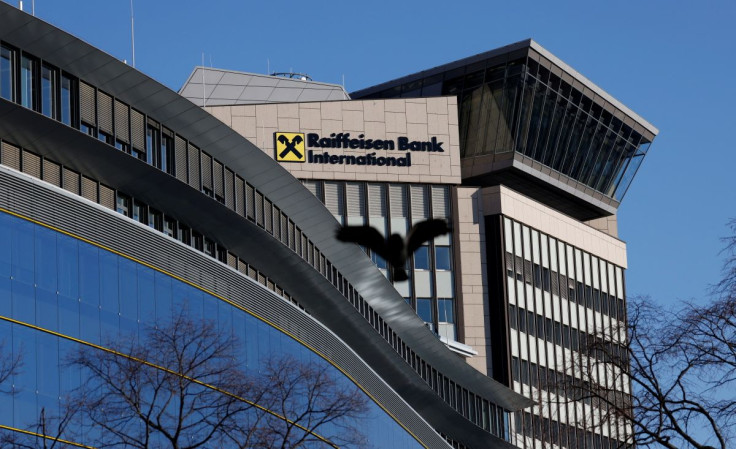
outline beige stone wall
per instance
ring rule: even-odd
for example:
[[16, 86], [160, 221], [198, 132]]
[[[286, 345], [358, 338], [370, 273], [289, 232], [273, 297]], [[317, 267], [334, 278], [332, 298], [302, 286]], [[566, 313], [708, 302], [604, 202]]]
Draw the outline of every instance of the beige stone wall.
[[587, 221], [585, 223], [592, 227], [605, 233], [613, 237], [618, 237], [617, 224], [617, 217], [618, 216], [614, 215], [609, 216]]
[[473, 187], [458, 187], [456, 199], [455, 244], [455, 268], [461, 275], [458, 287], [458, 315], [459, 325], [458, 334], [463, 343], [471, 346], [479, 354], [466, 360], [469, 364], [484, 374], [490, 373], [487, 355], [487, 348], [491, 343], [488, 323], [490, 322], [487, 298], [487, 291], [484, 220], [480, 210], [481, 200], [481, 189]]
[[[444, 152], [429, 152], [411, 151], [411, 167], [342, 165], [287, 162], [280, 163], [297, 178], [459, 184], [461, 180], [457, 110], [456, 97], [439, 97], [435, 98], [337, 101], [325, 102], [205, 107], [206, 110], [255, 144], [270, 156], [274, 157], [274, 132], [292, 132], [317, 133], [322, 137], [328, 137], [332, 133], [349, 133], [355, 138], [364, 133], [366, 139], [382, 139], [395, 140], [402, 135], [413, 141], [427, 141], [433, 136], [443, 143]], [[358, 156], [375, 151], [377, 156], [404, 157], [405, 151], [333, 149], [318, 149], [314, 151], [320, 153], [327, 151], [333, 154], [346, 154]]]
[[504, 186], [495, 186], [482, 189], [482, 209], [484, 215], [502, 214], [521, 222], [540, 231], [606, 260], [623, 268], [627, 268], [626, 243], [596, 229], [585, 223], [573, 219]]

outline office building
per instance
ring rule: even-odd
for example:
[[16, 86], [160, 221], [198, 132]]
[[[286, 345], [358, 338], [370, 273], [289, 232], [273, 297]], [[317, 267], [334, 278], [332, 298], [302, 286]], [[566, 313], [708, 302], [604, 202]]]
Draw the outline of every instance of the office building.
[[[533, 400], [536, 405], [513, 416], [513, 442], [520, 447], [536, 447], [544, 443], [564, 447], [617, 447], [627, 437], [627, 424], [609, 419], [604, 405], [576, 399], [571, 385], [581, 380], [573, 365], [586, 361], [581, 349], [589, 339], [601, 335], [620, 351], [625, 337], [618, 332], [626, 317], [623, 271], [626, 267], [626, 245], [617, 238], [616, 211], [658, 130], [535, 42], [525, 41], [351, 93], [352, 101], [328, 101], [341, 95], [339, 86], [200, 67], [194, 70], [180, 92], [276, 158], [280, 152], [274, 132], [304, 133], [306, 157], [296, 160], [281, 159], [282, 165], [305, 184], [342, 225], [372, 225], [384, 235], [407, 232], [407, 225], [431, 217], [445, 217], [453, 223], [454, 232], [419, 249], [410, 262], [410, 280], [393, 285], [444, 344], [480, 371]], [[630, 387], [624, 374], [603, 372], [594, 381], [611, 385], [625, 401]], [[395, 157], [383, 165], [357, 165], [359, 155]], [[397, 142], [395, 149], [366, 148], [366, 140]], [[367, 251], [382, 273], [390, 279], [384, 260]]]
[[[287, 77], [196, 67], [178, 94], [138, 71], [58, 29], [5, 4], [0, 4], [0, 118], [0, 205], [5, 245], [0, 340], [30, 361], [2, 387], [0, 425], [4, 432], [37, 434], [41, 411], [62, 409], [64, 395], [84, 381], [70, 379], [63, 359], [80, 345], [94, 345], [104, 352], [111, 337], [140, 332], [175, 309], [202, 310], [202, 317], [239, 330], [238, 337], [259, 350], [241, 353], [242, 363], [256, 373], [271, 354], [294, 353], [326, 368], [343, 386], [367, 397], [370, 409], [364, 421], [368, 443], [375, 447], [615, 447], [626, 438], [626, 423], [598, 423], [605, 410], [581, 400], [566, 404], [565, 376], [577, 376], [570, 361], [583, 359], [580, 342], [600, 331], [621, 342], [611, 330], [625, 320], [624, 273], [627, 247], [617, 238], [616, 211], [658, 130], [534, 42], [525, 41], [349, 94], [341, 86], [315, 82], [302, 75]], [[369, 250], [335, 240], [338, 225], [370, 225], [384, 234], [406, 234], [414, 223], [430, 218], [448, 219], [454, 231], [422, 246], [408, 262], [409, 281], [393, 282], [387, 262]], [[629, 393], [628, 381], [617, 375], [621, 397]]]
[[[366, 412], [354, 421], [371, 447], [510, 447], [509, 414], [528, 406], [529, 401], [466, 364], [440, 341], [357, 246], [335, 240], [335, 216], [300, 182], [259, 147], [177, 93], [83, 41], [5, 3], [0, 3], [0, 318], [3, 363], [20, 357], [23, 363], [0, 385], [0, 436], [32, 438], [36, 444], [60, 437], [68, 447], [90, 447], [108, 435], [91, 421], [74, 421], [61, 432], [52, 431], [69, 395], [94, 385], [90, 372], [67, 362], [80, 349], [127, 359], [125, 344], [184, 311], [196, 319], [215, 323], [242, 343], [235, 358], [245, 372], [257, 376], [274, 356], [287, 354], [328, 374], [341, 391], [353, 392], [366, 401]], [[325, 435], [310, 435], [328, 445], [337, 446], [328, 436], [340, 430], [327, 426]], [[275, 410], [252, 410], [275, 418], [293, 419]], [[366, 163], [386, 165], [388, 159], [379, 154]], [[446, 101], [444, 117], [453, 116]]]

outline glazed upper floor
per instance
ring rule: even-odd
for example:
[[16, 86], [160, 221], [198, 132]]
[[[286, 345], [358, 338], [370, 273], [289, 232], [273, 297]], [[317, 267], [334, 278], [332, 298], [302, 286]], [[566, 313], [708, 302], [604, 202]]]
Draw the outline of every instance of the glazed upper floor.
[[504, 184], [580, 220], [587, 220], [614, 214], [630, 185], [658, 131], [656, 128], [532, 40], [527, 40], [351, 93], [352, 98], [363, 99], [409, 98], [454, 95], [458, 96], [459, 132], [463, 183], [470, 185], [487, 185]]

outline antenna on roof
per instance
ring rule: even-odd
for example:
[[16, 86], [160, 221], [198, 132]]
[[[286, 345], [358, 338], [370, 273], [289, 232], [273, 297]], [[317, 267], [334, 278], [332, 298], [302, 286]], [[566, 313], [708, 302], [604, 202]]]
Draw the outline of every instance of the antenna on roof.
[[346, 75], [342, 74], [342, 85], [344, 91], [345, 89], [345, 76]]
[[133, 0], [130, 0], [130, 4], [131, 24], [131, 36], [132, 58], [132, 67], [135, 68], [135, 49], [134, 28], [134, 19]]
[[267, 70], [266, 74], [270, 74], [270, 60], [271, 59], [267, 58]]
[[203, 96], [203, 108], [206, 107], [206, 95], [205, 76], [205, 68], [204, 64], [205, 64], [204, 56], [204, 52], [202, 52], [202, 65], [201, 69], [202, 73]]
[[35, 0], [32, 0], [32, 15], [35, 16]]

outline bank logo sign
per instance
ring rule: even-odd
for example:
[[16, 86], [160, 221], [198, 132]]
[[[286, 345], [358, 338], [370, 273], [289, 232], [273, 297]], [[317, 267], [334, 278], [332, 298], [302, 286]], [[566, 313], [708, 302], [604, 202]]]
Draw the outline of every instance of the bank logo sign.
[[[315, 133], [305, 134], [301, 133], [275, 132], [274, 136], [275, 140], [275, 157], [278, 162], [302, 162], [322, 164], [358, 165], [381, 166], [411, 166], [411, 152], [444, 152], [443, 143], [434, 137], [426, 141], [412, 141], [403, 136], [395, 139], [371, 139], [362, 134], [354, 137], [349, 133], [332, 133], [327, 138]], [[337, 149], [341, 150], [336, 153], [332, 151], [324, 151]]]
[[305, 137], [304, 133], [298, 133], [276, 132], [275, 135], [276, 160], [280, 162], [306, 162]]

